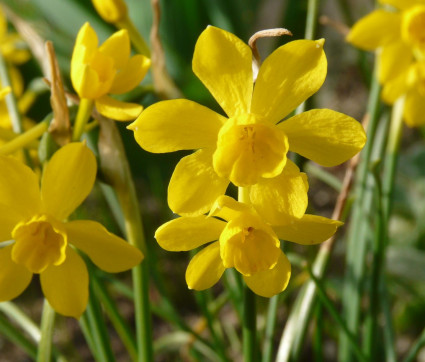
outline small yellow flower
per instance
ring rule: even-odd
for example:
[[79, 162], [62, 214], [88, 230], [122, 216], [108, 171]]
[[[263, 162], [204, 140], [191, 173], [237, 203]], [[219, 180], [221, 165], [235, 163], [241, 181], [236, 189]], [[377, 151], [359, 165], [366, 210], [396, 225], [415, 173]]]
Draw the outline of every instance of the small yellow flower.
[[74, 88], [80, 97], [85, 99], [94, 100], [97, 110], [104, 116], [121, 121], [132, 120], [139, 115], [143, 107], [137, 104], [122, 102], [108, 96], [106, 94], [120, 94], [128, 92], [137, 86], [145, 76], [151, 63], [150, 59], [140, 54], [130, 57], [131, 49], [129, 36], [127, 30], [120, 30], [109, 37], [99, 48], [97, 35], [87, 22], [85, 23], [78, 33], [71, 61], [71, 78]]
[[41, 287], [46, 298], [56, 311], [64, 315], [79, 318], [85, 309], [88, 301], [88, 272], [83, 260], [71, 245], [81, 250], [100, 268], [108, 272], [120, 272], [131, 268], [139, 263], [143, 257], [141, 252], [120, 238], [110, 233], [98, 222], [82, 220], [65, 222], [69, 215], [78, 207], [91, 191], [96, 177], [96, 161], [92, 152], [83, 143], [71, 143], [56, 152], [44, 169], [40, 190], [38, 176], [29, 168], [14, 158], [0, 157], [0, 241], [0, 301], [10, 300], [21, 294], [31, 281], [33, 274], [40, 274]]
[[306, 189], [301, 174], [293, 173], [294, 165], [288, 165], [292, 179], [285, 175], [288, 151], [294, 151], [325, 166], [332, 166], [342, 163], [357, 153], [364, 145], [366, 139], [364, 131], [357, 121], [341, 113], [326, 109], [316, 109], [285, 119], [295, 108], [318, 90], [326, 79], [327, 63], [322, 41], [299, 40], [291, 42], [275, 50], [262, 64], [254, 88], [251, 49], [234, 35], [210, 25], [199, 37], [194, 51], [193, 70], [222, 107], [228, 118], [189, 100], [173, 100], [156, 103], [145, 110], [128, 128], [132, 129], [140, 146], [148, 151], [158, 153], [197, 149], [195, 153], [182, 159], [177, 166], [170, 181], [168, 197], [170, 208], [177, 214], [201, 214], [209, 210], [215, 199], [224, 193], [229, 183], [244, 187], [250, 187], [250, 202], [266, 211], [280, 204], [290, 205], [281, 213], [300, 217], [304, 214], [307, 203]]
[[392, 104], [400, 97], [405, 95], [404, 118], [409, 127], [425, 124], [425, 92], [419, 84], [424, 82], [424, 75], [421, 70], [425, 59], [425, 3], [421, 0], [380, 0], [380, 4], [389, 5], [396, 9], [384, 8], [377, 9], [361, 19], [354, 25], [347, 37], [347, 41], [359, 48], [366, 50], [373, 50], [378, 49], [378, 81], [383, 84], [382, 97], [386, 103]]
[[208, 243], [211, 243], [195, 255], [189, 263], [186, 273], [186, 281], [190, 289], [203, 290], [212, 287], [220, 278], [226, 268], [234, 268], [241, 273], [249, 288], [259, 295], [269, 297], [279, 293], [285, 289], [289, 281], [291, 273], [291, 267], [287, 258], [280, 248], [280, 239], [307, 245], [313, 245], [324, 241], [334, 234], [337, 229], [343, 223], [322, 217], [306, 214], [301, 219], [291, 218], [285, 218], [285, 224], [277, 226], [267, 224], [258, 214], [252, 206], [238, 202], [227, 196], [221, 196], [216, 201], [209, 215], [178, 218], [164, 224], [157, 230], [155, 237], [162, 248], [171, 251], [187, 251]]
[[116, 23], [124, 20], [127, 16], [127, 12], [128, 12], [126, 4], [123, 0], [91, 0], [96, 10], [103, 20], [110, 23]]

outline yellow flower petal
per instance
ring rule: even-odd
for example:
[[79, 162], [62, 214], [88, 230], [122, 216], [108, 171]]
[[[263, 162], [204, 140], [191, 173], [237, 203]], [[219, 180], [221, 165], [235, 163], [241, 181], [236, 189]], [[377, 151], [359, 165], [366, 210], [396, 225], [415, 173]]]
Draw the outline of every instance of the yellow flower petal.
[[93, 221], [83, 220], [77, 220], [65, 224], [69, 242], [88, 255], [95, 265], [106, 272], [115, 273], [124, 271], [130, 269], [140, 263], [143, 259], [143, 255], [140, 250], [126, 242], [125, 240], [109, 232], [99, 223]]
[[95, 180], [97, 167], [95, 158], [92, 152], [82, 143], [70, 143], [56, 152], [46, 166], [43, 173], [41, 194], [44, 208], [46, 213], [53, 216], [58, 220], [62, 220], [68, 217], [83, 201], [87, 197], [91, 190]]
[[291, 266], [289, 261], [283, 252], [281, 252], [278, 261], [276, 265], [273, 269], [259, 272], [251, 276], [244, 276], [244, 279], [248, 287], [256, 294], [265, 297], [269, 298], [285, 290], [289, 282], [291, 274]]
[[1, 267], [0, 272], [0, 301], [7, 301], [15, 298], [21, 294], [26, 288], [29, 284], [32, 278], [33, 274], [24, 267], [13, 262], [11, 258], [11, 251], [14, 245], [10, 245], [4, 248], [0, 248], [0, 263]]
[[216, 150], [213, 156], [213, 166], [218, 175], [228, 179], [237, 186], [245, 187], [257, 183], [261, 177], [270, 178], [274, 177], [281, 173], [286, 161], [286, 155], [288, 151], [288, 141], [286, 135], [280, 130], [273, 125], [259, 120], [252, 114], [242, 115], [229, 119], [220, 130], [218, 137]]
[[378, 78], [380, 83], [384, 84], [388, 81], [394, 79], [404, 71], [408, 68], [413, 59], [411, 48], [401, 41], [399, 41], [387, 45], [383, 47], [382, 51], [379, 55], [378, 62], [379, 66], [378, 71]]
[[88, 286], [89, 280], [86, 265], [82, 259], [72, 248], [68, 247], [66, 251], [66, 258], [65, 262], [58, 266], [52, 266], [46, 269], [40, 276], [41, 287], [46, 298], [55, 311], [63, 315], [73, 317], [78, 319], [86, 308], [88, 300]]
[[104, 94], [101, 90], [102, 87], [97, 73], [87, 65], [83, 65], [76, 70], [75, 75], [72, 79], [73, 86], [78, 95], [82, 98], [91, 99], [95, 99]]
[[404, 108], [404, 117], [406, 124], [410, 127], [415, 127], [420, 126], [425, 124], [425, 104], [423, 95], [419, 93], [416, 89], [412, 89], [406, 94], [406, 98]]
[[127, 127], [134, 131], [135, 138], [138, 144], [144, 149], [150, 152], [159, 153], [170, 152], [187, 149], [187, 150], [210, 147], [215, 148], [217, 140], [217, 136], [221, 126], [227, 119], [207, 108], [189, 100], [179, 99], [159, 102], [149, 107], [141, 113], [137, 120]]
[[220, 236], [220, 254], [224, 267], [229, 268], [233, 267], [239, 272], [244, 275], [252, 275], [258, 272], [273, 268], [276, 264], [281, 252], [280, 247], [280, 242], [273, 231], [271, 227], [264, 223], [258, 215], [250, 213], [241, 213], [238, 217], [229, 221]]
[[98, 13], [106, 22], [115, 23], [121, 21], [125, 19], [127, 15], [127, 8], [126, 3], [122, 0], [91, 0]]
[[159, 245], [164, 249], [170, 251], [186, 251], [194, 249], [202, 245], [219, 239], [221, 233], [226, 225], [223, 221], [210, 217], [199, 215], [201, 216], [189, 217], [181, 217], [170, 221], [160, 226], [155, 233], [155, 237]]
[[354, 119], [342, 113], [326, 109], [315, 109], [299, 114], [281, 123], [277, 126], [284, 131], [288, 138], [289, 142], [289, 149], [324, 166], [328, 167], [337, 165], [349, 159], [359, 152], [363, 147], [366, 141], [366, 136], [362, 125]]
[[18, 213], [12, 209], [8, 206], [0, 203], [0, 242], [10, 240], [12, 239], [11, 233], [15, 226], [22, 220], [23, 216]]
[[301, 219], [293, 219], [289, 224], [277, 226], [271, 226], [280, 239], [306, 245], [312, 245], [320, 243], [330, 238], [343, 223], [339, 221], [334, 220], [319, 216], [305, 214]]
[[274, 225], [278, 225], [287, 223], [289, 217], [294, 217], [299, 218], [303, 216], [308, 205], [307, 190], [304, 174], [299, 172], [298, 167], [292, 162], [288, 160], [283, 172], [277, 177], [270, 179], [263, 179], [257, 184], [250, 187], [250, 199], [255, 208], [262, 217], [269, 223]]
[[99, 47], [99, 51], [104, 54], [110, 57], [114, 60], [114, 67], [118, 69], [123, 68], [127, 63], [130, 57], [130, 40], [128, 32], [126, 29], [121, 29], [123, 30], [118, 31], [113, 34]]
[[238, 38], [234, 35], [226, 31], [209, 25], [201, 34], [198, 39], [195, 48], [192, 66], [194, 72], [208, 89], [229, 117], [242, 113], [249, 113], [253, 86], [252, 59], [252, 53], [250, 48]]
[[186, 271], [186, 281], [189, 289], [200, 290], [204, 290], [211, 287], [218, 282], [224, 272], [225, 269], [220, 257], [220, 246], [219, 242], [216, 242], [206, 247], [196, 254], [191, 260]]
[[28, 167], [21, 162], [14, 158], [0, 156], [0, 202], [1, 204], [10, 208], [12, 214], [17, 214], [24, 218], [30, 218], [36, 213], [40, 211], [40, 200], [39, 181], [37, 175]]
[[89, 49], [96, 49], [98, 45], [98, 40], [97, 35], [93, 28], [92, 28], [88, 22], [86, 22], [81, 28], [78, 33], [77, 36], [75, 43], [75, 46], [83, 46]]
[[379, 47], [392, 43], [401, 39], [401, 32], [400, 28], [401, 24], [401, 17], [399, 13], [391, 12], [380, 9], [378, 9], [365, 16], [355, 23], [350, 32], [346, 38], [347, 41], [357, 47], [366, 50], [373, 50]]
[[199, 150], [193, 154], [182, 158], [177, 165], [171, 178], [168, 189], [168, 203], [172, 211], [180, 215], [191, 216], [202, 214], [209, 210], [218, 196], [224, 194], [229, 183], [227, 179], [221, 178], [216, 174], [212, 166], [212, 155], [210, 151], [204, 150]]
[[128, 62], [116, 75], [110, 90], [110, 93], [116, 94], [120, 94], [125, 93], [135, 88], [142, 80], [145, 76], [151, 64], [151, 60], [147, 57], [139, 54], [130, 58]]
[[221, 218], [227, 221], [229, 221], [239, 216], [243, 212], [252, 212], [252, 207], [245, 203], [239, 202], [232, 198], [226, 195], [222, 195], [216, 200], [212, 207], [210, 211], [209, 216], [216, 216]]
[[95, 101], [96, 108], [99, 113], [106, 117], [119, 121], [128, 121], [133, 120], [139, 116], [143, 109], [143, 106], [133, 103], [123, 102], [110, 97], [105, 95]]
[[381, 96], [384, 102], [388, 104], [392, 104], [401, 96], [406, 93], [409, 87], [408, 81], [407, 81], [409, 73], [409, 68], [396, 77], [388, 81], [384, 84], [382, 89]]
[[323, 40], [314, 41], [308, 40], [296, 40], [280, 47], [271, 54], [264, 62], [260, 68], [255, 87], [252, 102], [251, 112], [257, 114], [264, 116], [269, 122], [276, 123], [282, 119], [309, 97], [318, 91], [325, 79], [327, 71], [327, 62], [325, 54], [323, 50]]

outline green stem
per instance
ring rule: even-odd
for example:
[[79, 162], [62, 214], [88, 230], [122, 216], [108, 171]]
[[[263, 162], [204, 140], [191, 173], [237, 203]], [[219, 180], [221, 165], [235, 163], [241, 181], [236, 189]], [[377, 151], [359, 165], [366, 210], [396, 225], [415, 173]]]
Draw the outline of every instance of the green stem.
[[93, 106], [93, 101], [89, 99], [82, 98], [79, 105], [78, 110], [73, 129], [72, 140], [74, 142], [78, 142], [81, 138], [81, 137], [85, 130], [86, 125], [90, 117]]
[[54, 329], [55, 312], [46, 299], [45, 298], [43, 308], [41, 324], [41, 338], [39, 344], [36, 361], [39, 362], [50, 362], [51, 360], [52, 345], [53, 327]]
[[246, 286], [244, 288], [243, 311], [243, 350], [244, 362], [254, 362], [258, 361], [256, 347], [256, 298], [254, 293]]
[[121, 29], [125, 29], [128, 31], [130, 39], [138, 53], [139, 53], [146, 56], [150, 58], [151, 57], [150, 50], [144, 39], [130, 18], [127, 16], [123, 21], [119, 22], [116, 23], [116, 26]]
[[7, 65], [3, 56], [0, 51], [0, 80], [2, 87], [6, 87], [10, 86], [12, 88], [12, 92], [11, 92], [5, 96], [5, 100], [9, 116], [11, 120], [13, 131], [16, 133], [22, 133], [24, 129], [23, 130], [22, 120], [17, 103], [14, 93]]
[[276, 317], [278, 308], [279, 295], [275, 295], [270, 299], [268, 308], [266, 325], [264, 341], [263, 347], [262, 362], [271, 362], [273, 354], [273, 337], [277, 319]]
[[409, 352], [403, 361], [404, 362], [412, 362], [416, 360], [416, 357], [421, 348], [425, 345], [425, 328], [417, 340], [414, 344], [409, 351]]

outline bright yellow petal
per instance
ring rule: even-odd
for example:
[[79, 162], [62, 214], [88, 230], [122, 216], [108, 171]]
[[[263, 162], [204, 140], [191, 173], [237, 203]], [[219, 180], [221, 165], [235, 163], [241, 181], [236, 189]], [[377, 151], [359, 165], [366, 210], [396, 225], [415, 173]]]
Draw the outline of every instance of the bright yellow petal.
[[130, 269], [140, 263], [143, 259], [143, 255], [140, 250], [130, 244], [123, 239], [109, 232], [99, 223], [93, 221], [83, 220], [77, 220], [64, 224], [67, 232], [69, 242], [88, 255], [95, 265], [106, 272], [113, 273], [121, 272]]
[[275, 226], [272, 227], [280, 239], [306, 245], [312, 245], [320, 243], [330, 238], [343, 223], [339, 221], [334, 220], [319, 216], [305, 214], [301, 219], [294, 219], [289, 223], [285, 225]]
[[72, 77], [72, 83], [75, 90], [80, 97], [80, 98], [95, 99], [105, 94], [101, 90], [101, 84], [97, 73], [87, 65], [84, 65], [77, 68], [75, 72], [76, 76]]
[[362, 126], [358, 121], [342, 113], [327, 109], [315, 109], [300, 114], [282, 122], [278, 126], [288, 137], [290, 151], [295, 152], [324, 166], [328, 167], [337, 165], [349, 159], [359, 152], [363, 147], [366, 141], [366, 135]]
[[386, 82], [395, 78], [408, 68], [411, 63], [413, 59], [411, 48], [401, 41], [399, 41], [387, 45], [383, 47], [382, 51], [379, 55], [378, 61], [379, 67], [378, 77], [381, 84], [385, 84]]
[[218, 282], [225, 270], [220, 257], [220, 246], [219, 242], [216, 242], [206, 247], [196, 254], [191, 260], [186, 271], [186, 281], [189, 289], [200, 290], [208, 289]]
[[125, 68], [120, 69], [115, 78], [110, 90], [110, 93], [115, 94], [120, 94], [128, 92], [133, 89], [142, 81], [146, 74], [151, 64], [151, 60], [147, 57], [139, 54], [130, 58], [128, 62], [124, 67]]
[[386, 82], [383, 87], [381, 94], [382, 100], [388, 104], [392, 104], [401, 96], [406, 93], [409, 87], [408, 80], [409, 73], [409, 69], [405, 69], [405, 71], [400, 74], [396, 77]]
[[11, 256], [11, 251], [14, 245], [10, 245], [4, 248], [0, 248], [0, 263], [1, 267], [0, 272], [0, 301], [7, 301], [15, 298], [21, 294], [26, 288], [29, 284], [32, 278], [32, 273], [23, 266], [19, 265], [12, 261]]
[[393, 43], [401, 39], [400, 27], [401, 25], [401, 17], [399, 13], [391, 12], [380, 9], [378, 9], [365, 16], [355, 23], [350, 32], [346, 38], [348, 42], [357, 47], [366, 50], [372, 50], [390, 43]]
[[0, 242], [9, 240], [13, 239], [11, 234], [14, 228], [24, 217], [18, 213], [14, 210], [8, 206], [0, 203]]
[[186, 251], [194, 249], [206, 243], [218, 240], [222, 231], [226, 225], [226, 223], [215, 218], [202, 215], [198, 216], [192, 217], [181, 217], [170, 221], [160, 226], [155, 233], [155, 237], [159, 245], [164, 249], [170, 251]]
[[423, 95], [419, 93], [416, 89], [411, 89], [406, 95], [405, 103], [404, 108], [404, 119], [406, 123], [409, 127], [414, 127], [421, 126], [425, 124], [425, 99]]
[[92, 28], [88, 22], [86, 22], [80, 29], [77, 35], [75, 46], [84, 46], [89, 49], [96, 49], [98, 45], [98, 39], [96, 33], [93, 28]]
[[149, 107], [141, 113], [137, 120], [127, 127], [134, 131], [135, 138], [138, 144], [144, 149], [150, 152], [158, 153], [171, 152], [179, 150], [188, 150], [208, 147], [215, 148], [217, 140], [217, 136], [222, 125], [227, 119], [207, 108], [189, 100], [180, 99], [159, 102]]
[[324, 41], [298, 40], [286, 44], [280, 47], [276, 50], [265, 60], [260, 69], [254, 90], [251, 112], [263, 116], [272, 123], [276, 123], [282, 119], [309, 97], [318, 91], [325, 79], [327, 71], [327, 62], [323, 47]]
[[269, 298], [285, 290], [289, 282], [291, 274], [291, 266], [289, 261], [282, 251], [276, 265], [273, 269], [259, 272], [251, 276], [244, 276], [244, 279], [250, 289], [256, 294], [265, 297]]
[[92, 3], [98, 13], [106, 22], [115, 23], [124, 20], [127, 15], [128, 11], [126, 4], [124, 0], [92, 0]]
[[96, 108], [99, 113], [106, 117], [119, 121], [128, 121], [133, 120], [139, 116], [143, 109], [143, 106], [133, 103], [123, 102], [110, 97], [105, 95], [95, 101]]
[[40, 200], [39, 181], [37, 176], [31, 169], [15, 158], [0, 156], [0, 203], [6, 207], [9, 207], [12, 213], [20, 215], [23, 218], [30, 218], [35, 214], [40, 211]]
[[229, 117], [242, 113], [249, 113], [253, 86], [252, 59], [252, 52], [248, 45], [247, 45], [234, 35], [226, 31], [209, 25], [201, 34], [198, 39], [195, 48], [192, 66], [194, 72], [211, 93]]
[[281, 175], [271, 179], [264, 179], [257, 184], [250, 187], [250, 199], [257, 212], [269, 223], [273, 225], [280, 225], [288, 222], [288, 217], [294, 217], [299, 218], [303, 216], [308, 205], [307, 190], [304, 174], [299, 172], [298, 167], [292, 162], [289, 159]]
[[252, 207], [245, 203], [239, 202], [232, 198], [226, 195], [222, 195], [216, 200], [212, 207], [210, 211], [209, 216], [216, 216], [221, 218], [227, 221], [231, 220], [239, 216], [243, 212], [252, 212]]
[[104, 54], [110, 57], [114, 60], [114, 67], [118, 69], [123, 68], [127, 63], [129, 59], [130, 55], [130, 40], [127, 29], [123, 29], [118, 31], [113, 34], [99, 47], [99, 51]]
[[77, 319], [80, 317], [86, 308], [88, 300], [88, 291], [89, 279], [87, 269], [85, 264], [81, 257], [69, 246], [66, 251], [66, 258], [65, 262], [58, 266], [52, 266], [46, 269], [40, 276], [41, 287], [46, 298], [55, 311], [63, 315], [73, 317]]
[[95, 158], [91, 150], [83, 143], [70, 143], [55, 153], [44, 169], [42, 181], [42, 199], [45, 212], [59, 220], [65, 219], [81, 204], [91, 191], [95, 180], [97, 167]]
[[181, 159], [177, 165], [171, 178], [168, 189], [168, 201], [170, 209], [176, 214], [188, 216], [194, 216], [208, 212], [213, 204], [217, 197], [224, 194], [229, 183], [227, 179], [221, 178], [216, 174], [212, 166], [212, 155], [210, 151], [204, 150], [200, 150], [192, 154]]

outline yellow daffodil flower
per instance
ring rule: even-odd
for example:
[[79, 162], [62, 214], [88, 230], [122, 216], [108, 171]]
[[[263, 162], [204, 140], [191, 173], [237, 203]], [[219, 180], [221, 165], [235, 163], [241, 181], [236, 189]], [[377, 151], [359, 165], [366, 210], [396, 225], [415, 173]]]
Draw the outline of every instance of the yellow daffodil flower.
[[136, 141], [147, 151], [158, 153], [196, 149], [200, 149], [179, 162], [170, 181], [168, 199], [170, 207], [175, 213], [188, 215], [205, 213], [210, 208], [216, 198], [224, 193], [229, 183], [244, 187], [250, 187], [250, 201], [254, 206], [263, 205], [265, 209], [284, 203], [293, 206], [283, 212], [300, 218], [305, 213], [307, 198], [301, 175], [293, 174], [294, 166], [290, 164], [288, 173], [294, 176], [290, 179], [284, 176], [288, 150], [293, 151], [326, 166], [332, 166], [342, 163], [357, 153], [363, 147], [366, 137], [361, 125], [351, 117], [328, 109], [315, 109], [281, 121], [299, 105], [319, 89], [325, 80], [327, 69], [327, 62], [323, 47], [323, 41], [297, 40], [282, 46], [273, 52], [262, 64], [254, 88], [252, 65], [252, 50], [233, 34], [210, 25], [200, 36], [196, 44], [193, 60], [193, 70], [222, 107], [228, 118], [196, 103], [184, 99], [159, 102], [146, 109], [128, 128], [134, 131]]
[[71, 61], [71, 78], [74, 88], [80, 97], [84, 99], [94, 100], [97, 110], [104, 116], [121, 121], [134, 120], [144, 108], [138, 104], [123, 102], [106, 95], [108, 94], [120, 94], [128, 92], [137, 86], [145, 76], [151, 63], [150, 59], [140, 54], [130, 57], [131, 50], [130, 41], [127, 30], [120, 30], [109, 37], [99, 48], [97, 35], [87, 22], [85, 23], [78, 33]]
[[98, 13], [104, 21], [111, 23], [116, 23], [124, 20], [127, 16], [127, 12], [128, 12], [126, 4], [123, 0], [92, 0], [93, 5]]
[[424, 75], [421, 70], [425, 59], [425, 2], [421, 0], [380, 0], [380, 4], [392, 6], [375, 10], [358, 21], [353, 27], [347, 37], [347, 41], [359, 48], [366, 50], [372, 50], [379, 49], [378, 55], [378, 80], [383, 85], [382, 98], [386, 103], [393, 104], [400, 96], [405, 95], [404, 118], [408, 126], [417, 126], [425, 123], [425, 93], [423, 87], [418, 87], [419, 83], [424, 82]]
[[334, 234], [337, 229], [343, 223], [322, 217], [306, 214], [301, 219], [291, 218], [286, 218], [286, 224], [277, 226], [267, 224], [258, 214], [251, 205], [238, 202], [227, 196], [220, 196], [215, 203], [209, 215], [177, 218], [162, 225], [156, 232], [155, 236], [160, 246], [168, 251], [187, 251], [209, 243], [206, 247], [196, 254], [189, 263], [186, 273], [186, 281], [190, 289], [203, 290], [211, 287], [219, 280], [226, 268], [234, 268], [243, 275], [245, 281], [250, 289], [260, 296], [269, 297], [279, 293], [285, 289], [289, 281], [291, 273], [291, 267], [287, 258], [280, 248], [280, 239], [306, 245], [313, 245], [324, 241]]
[[84, 262], [74, 248], [81, 250], [100, 268], [108, 272], [120, 272], [131, 268], [139, 263], [143, 257], [141, 252], [120, 238], [110, 233], [100, 224], [94, 221], [80, 220], [64, 222], [89, 194], [94, 184], [96, 173], [96, 161], [92, 152], [83, 143], [71, 143], [56, 152], [44, 169], [40, 190], [38, 176], [28, 167], [14, 158], [0, 157], [0, 241], [0, 301], [10, 300], [21, 294], [31, 281], [33, 274], [39, 274], [43, 293], [53, 308], [63, 315], [79, 318], [85, 309], [88, 301], [88, 273]]

